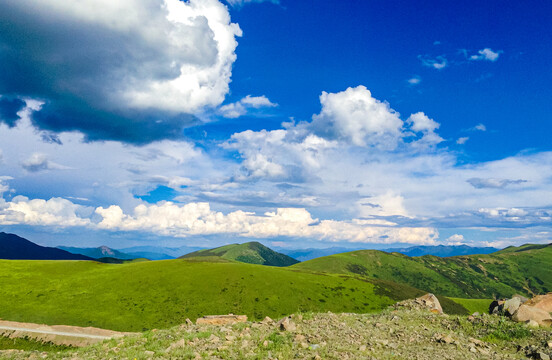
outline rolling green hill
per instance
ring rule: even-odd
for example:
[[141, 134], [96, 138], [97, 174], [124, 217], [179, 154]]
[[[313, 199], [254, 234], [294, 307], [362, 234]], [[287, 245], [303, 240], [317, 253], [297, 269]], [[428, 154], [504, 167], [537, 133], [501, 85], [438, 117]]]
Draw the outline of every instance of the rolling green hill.
[[233, 244], [211, 249], [200, 250], [180, 257], [180, 259], [188, 259], [200, 257], [218, 257], [223, 259], [246, 263], [282, 267], [289, 266], [298, 263], [298, 261], [286, 255], [274, 251], [258, 242], [250, 242], [242, 244]]
[[[135, 262], [120, 264], [109, 264], [87, 261], [0, 261], [0, 319], [39, 323], [90, 326], [126, 331], [140, 331], [153, 328], [165, 328], [183, 323], [187, 317], [191, 319], [210, 314], [246, 314], [252, 319], [261, 319], [268, 315], [275, 318], [299, 311], [331, 312], [354, 312], [361, 313], [377, 311], [402, 299], [416, 297], [424, 293], [408, 286], [377, 280], [370, 280], [352, 276], [333, 274], [319, 274], [290, 269], [231, 262], [201, 262], [197, 257], [191, 261], [177, 260]], [[458, 306], [445, 300], [444, 306], [459, 311]]]
[[356, 251], [319, 258], [294, 265], [294, 269], [329, 273], [356, 274], [370, 278], [383, 279], [409, 285], [427, 291], [446, 296], [465, 298], [483, 298], [506, 297], [518, 293], [528, 295], [548, 292], [552, 290], [552, 245], [525, 245], [518, 248], [508, 248], [493, 254], [461, 256], [445, 258], [426, 256], [411, 258], [401, 254], [369, 250]]

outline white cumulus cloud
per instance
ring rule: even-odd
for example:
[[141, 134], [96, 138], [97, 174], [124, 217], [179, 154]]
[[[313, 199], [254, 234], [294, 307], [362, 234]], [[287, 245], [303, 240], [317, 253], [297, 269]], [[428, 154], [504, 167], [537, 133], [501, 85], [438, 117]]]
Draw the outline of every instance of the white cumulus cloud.
[[278, 104], [271, 102], [265, 95], [259, 96], [254, 96], [248, 95], [237, 102], [224, 105], [219, 108], [219, 112], [223, 117], [230, 118], [237, 118], [246, 115], [252, 109], [270, 108], [277, 107]]
[[279, 208], [272, 212], [267, 212], [262, 215], [241, 211], [236, 211], [225, 214], [212, 210], [208, 203], [191, 203], [183, 205], [179, 205], [169, 202], [155, 205], [140, 205], [135, 208], [133, 214], [125, 214], [117, 205], [106, 208], [98, 207], [95, 212], [103, 218], [98, 226], [104, 229], [134, 231], [148, 231], [160, 234], [184, 237], [194, 235], [221, 234], [232, 234], [244, 237], [260, 238], [287, 237], [313, 238], [318, 240], [333, 241], [345, 241], [365, 243], [401, 243], [434, 244], [439, 232], [432, 228], [377, 226], [363, 220], [340, 221], [315, 219], [305, 208]]
[[395, 148], [399, 139], [402, 135], [403, 122], [396, 111], [391, 108], [388, 103], [380, 101], [372, 96], [371, 92], [363, 85], [354, 88], [350, 88], [338, 93], [331, 93], [323, 92], [320, 98], [322, 109], [320, 113], [313, 116], [311, 127], [315, 134], [333, 139], [347, 140], [358, 146], [373, 146], [388, 149]]
[[494, 62], [499, 59], [500, 53], [503, 51], [494, 51], [489, 48], [485, 48], [478, 51], [478, 54], [474, 55], [473, 55], [468, 59], [473, 60], [485, 60], [489, 61]]

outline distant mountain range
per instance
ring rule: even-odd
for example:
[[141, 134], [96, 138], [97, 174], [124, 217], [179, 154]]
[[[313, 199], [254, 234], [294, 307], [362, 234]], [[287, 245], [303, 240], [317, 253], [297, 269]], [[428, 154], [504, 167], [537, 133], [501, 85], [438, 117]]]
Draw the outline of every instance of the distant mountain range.
[[16, 235], [0, 232], [0, 259], [35, 260], [95, 260], [90, 257], [79, 254], [74, 254], [61, 249], [49, 247], [43, 247]]
[[405, 248], [394, 248], [382, 250], [382, 251], [390, 253], [397, 252], [412, 257], [416, 257], [430, 255], [441, 257], [447, 257], [464, 255], [487, 254], [493, 253], [500, 250], [500, 249], [492, 247], [472, 247], [465, 245], [457, 245], [451, 246], [439, 245], [437, 246], [416, 246]]
[[[155, 246], [138, 246], [119, 249], [115, 249], [105, 246], [94, 248], [86, 248], [63, 246], [55, 248], [40, 246], [13, 234], [0, 233], [0, 258], [11, 259], [58, 259], [97, 260], [102, 261], [107, 258], [125, 260], [141, 258], [152, 260], [164, 260], [168, 259], [213, 256], [228, 260], [246, 259], [245, 262], [275, 266], [287, 266], [295, 263], [332, 255], [359, 250], [344, 247], [295, 249], [277, 248], [273, 250], [257, 242], [227, 245], [213, 249], [185, 246], [174, 248]], [[399, 253], [412, 257], [418, 257], [428, 255], [444, 257], [493, 253], [500, 250], [492, 247], [472, 247], [465, 245], [416, 246], [401, 248], [392, 248], [380, 250], [389, 253]]]
[[138, 257], [116, 250], [112, 249], [106, 246], [102, 246], [95, 248], [84, 248], [61, 246], [56, 247], [58, 248], [74, 254], [80, 254], [92, 258], [96, 259], [105, 258], [112, 258], [124, 260], [130, 260]]
[[[397, 252], [411, 257], [415, 257], [427, 255], [431, 255], [441, 257], [446, 257], [463, 255], [488, 254], [498, 251], [498, 248], [488, 247], [472, 247], [465, 245], [455, 245], [453, 246], [440, 245], [436, 246], [416, 246], [401, 248], [392, 248], [380, 250], [388, 253]], [[302, 249], [297, 249], [275, 248], [280, 252], [300, 261], [306, 261], [321, 257], [327, 256], [359, 250], [364, 250], [361, 248], [356, 248], [332, 247], [330, 248], [318, 249], [314, 248]]]
[[180, 257], [181, 259], [206, 258], [211, 257], [216, 259], [231, 260], [246, 263], [282, 267], [289, 266], [300, 262], [288, 256], [277, 252], [265, 246], [258, 242], [249, 242], [242, 244], [233, 244], [211, 249], [205, 249], [190, 253]]
[[136, 246], [120, 249], [118, 250], [120, 251], [138, 258], [146, 258], [152, 260], [161, 260], [174, 259], [186, 254], [200, 250], [206, 248], [202, 247], [193, 247], [185, 246], [174, 248], [155, 246]]

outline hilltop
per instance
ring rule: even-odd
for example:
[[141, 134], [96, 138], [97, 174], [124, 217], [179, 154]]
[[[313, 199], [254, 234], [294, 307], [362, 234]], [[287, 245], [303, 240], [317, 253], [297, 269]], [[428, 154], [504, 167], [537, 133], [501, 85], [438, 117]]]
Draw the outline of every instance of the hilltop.
[[180, 257], [180, 259], [208, 258], [212, 258], [246, 263], [282, 267], [289, 266], [298, 263], [298, 261], [284, 254], [279, 253], [265, 246], [258, 242], [247, 242], [249, 243], [237, 244], [233, 244], [219, 247], [212, 249], [205, 249], [190, 253]]
[[552, 288], [552, 245], [527, 245], [517, 248], [509, 248], [489, 255], [472, 255], [440, 258], [435, 256], [409, 257], [398, 253], [389, 253], [373, 250], [361, 250], [319, 258], [294, 265], [292, 268], [296, 269], [328, 273], [355, 274], [368, 278], [383, 279], [408, 285], [423, 290], [446, 296], [469, 298], [487, 298], [510, 297], [516, 293], [529, 295], [550, 292]]
[[0, 232], [0, 259], [11, 259], [40, 260], [95, 260], [84, 255], [74, 254], [67, 251], [56, 248], [40, 246], [30, 241], [16, 235]]

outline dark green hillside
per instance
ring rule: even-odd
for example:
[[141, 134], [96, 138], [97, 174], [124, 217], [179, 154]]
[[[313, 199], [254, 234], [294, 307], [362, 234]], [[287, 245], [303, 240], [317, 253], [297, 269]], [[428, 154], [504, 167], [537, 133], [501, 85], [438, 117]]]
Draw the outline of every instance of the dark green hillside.
[[274, 251], [258, 242], [249, 242], [242, 244], [233, 244], [211, 249], [200, 250], [180, 257], [182, 259], [189, 259], [199, 257], [218, 257], [227, 260], [236, 261], [245, 263], [283, 267], [292, 265], [298, 263], [298, 261], [286, 255]]
[[0, 318], [8, 320], [52, 324], [63, 324], [83, 326], [93, 326], [117, 330], [134, 331], [156, 328], [165, 328], [183, 323], [187, 317], [193, 320], [200, 316], [211, 314], [245, 314], [254, 319], [261, 319], [267, 316], [276, 318], [299, 311], [364, 313], [376, 311], [405, 298], [419, 296], [423, 292], [403, 285], [336, 274], [318, 274], [289, 269], [232, 262], [202, 262], [196, 257], [191, 261], [175, 260], [135, 262], [120, 264], [107, 264], [89, 261], [0, 261]]
[[319, 258], [295, 265], [291, 268], [311, 271], [362, 275], [368, 278], [384, 279], [412, 286], [416, 288], [447, 296], [469, 298], [487, 298], [511, 296], [516, 293], [529, 295], [552, 291], [552, 246], [526, 245], [522, 247], [487, 255], [474, 255], [443, 258], [428, 256], [412, 258], [396, 253], [390, 254], [378, 251], [358, 251]]
[[83, 255], [71, 253], [61, 249], [41, 246], [16, 235], [3, 232], [0, 232], [0, 259], [14, 259], [37, 260], [95, 260]]

